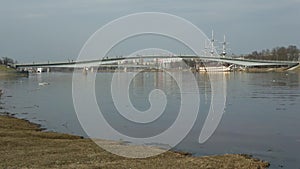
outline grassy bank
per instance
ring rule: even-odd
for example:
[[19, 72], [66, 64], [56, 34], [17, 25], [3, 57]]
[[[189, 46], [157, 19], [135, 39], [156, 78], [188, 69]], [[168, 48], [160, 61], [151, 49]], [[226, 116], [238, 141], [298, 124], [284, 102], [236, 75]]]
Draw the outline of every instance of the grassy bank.
[[28, 72], [20, 72], [13, 68], [11, 68], [5, 65], [0, 65], [0, 76], [12, 76], [10, 77], [19, 76], [27, 76], [28, 74]]
[[0, 65], [0, 73], [13, 73], [17, 72], [15, 69], [8, 67], [5, 65]]
[[[0, 154], [0, 168], [240, 168], [248, 169], [267, 168], [268, 163], [253, 159], [247, 156], [239, 155], [227, 155], [204, 157], [193, 157], [178, 153], [172, 152], [167, 152], [158, 156], [144, 159], [130, 159], [117, 156], [107, 152], [95, 145], [95, 143], [88, 139], [83, 139], [77, 136], [50, 132], [42, 132], [38, 126], [27, 121], [14, 118], [7, 116], [0, 116]], [[118, 144], [115, 142], [105, 141], [108, 144]]]

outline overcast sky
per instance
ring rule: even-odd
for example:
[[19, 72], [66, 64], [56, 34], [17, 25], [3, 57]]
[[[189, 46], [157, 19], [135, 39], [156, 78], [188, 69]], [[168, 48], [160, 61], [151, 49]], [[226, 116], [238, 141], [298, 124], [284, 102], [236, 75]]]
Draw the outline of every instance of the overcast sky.
[[187, 19], [209, 35], [212, 29], [215, 31], [216, 38], [222, 40], [223, 34], [227, 34], [227, 39], [230, 44], [231, 52], [238, 54], [250, 53], [254, 50], [259, 50], [281, 46], [296, 45], [300, 48], [300, 0], [205, 0], [192, 0], [188, 1], [176, 0], [154, 0], [150, 1], [142, 0], [0, 0], [0, 57], [7, 56], [16, 59], [20, 62], [44, 61], [51, 60], [51, 61], [60, 60], [75, 59], [83, 45], [90, 36], [103, 25], [122, 16], [138, 12], [163, 12], [173, 14]]

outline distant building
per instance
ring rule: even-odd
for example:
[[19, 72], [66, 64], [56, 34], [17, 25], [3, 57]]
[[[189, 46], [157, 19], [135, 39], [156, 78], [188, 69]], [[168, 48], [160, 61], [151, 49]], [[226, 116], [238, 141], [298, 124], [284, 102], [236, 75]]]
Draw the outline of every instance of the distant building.
[[161, 63], [165, 63], [178, 62], [182, 61], [182, 58], [178, 58], [177, 57], [173, 58], [167, 58], [159, 59], [160, 64]]

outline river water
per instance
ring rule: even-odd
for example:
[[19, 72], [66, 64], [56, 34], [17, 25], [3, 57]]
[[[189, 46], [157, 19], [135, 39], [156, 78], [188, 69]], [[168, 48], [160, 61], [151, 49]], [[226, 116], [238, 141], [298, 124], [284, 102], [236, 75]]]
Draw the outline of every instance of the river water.
[[[217, 129], [209, 140], [202, 144], [198, 143], [198, 138], [208, 113], [212, 98], [211, 82], [208, 74], [194, 73], [198, 86], [200, 98], [200, 107], [196, 121], [193, 127], [181, 143], [174, 148], [177, 150], [189, 152], [195, 155], [210, 155], [232, 153], [250, 154], [258, 158], [269, 161], [272, 168], [300, 168], [300, 73], [287, 72], [281, 73], [255, 73], [233, 72], [221, 74], [226, 83], [226, 102], [223, 116]], [[72, 73], [43, 73], [17, 78], [1, 77], [0, 86], [5, 92], [1, 99], [1, 111], [13, 112], [17, 117], [24, 118], [39, 124], [47, 130], [87, 136], [80, 124], [73, 106], [72, 91]], [[139, 72], [131, 82], [129, 88], [129, 97], [134, 107], [143, 112], [151, 107], [148, 98], [150, 92], [154, 89], [161, 89], [165, 94], [167, 103], [162, 116], [154, 122], [149, 124], [138, 124], [129, 122], [119, 115], [111, 95], [111, 81], [113, 73], [96, 73], [95, 90], [97, 102], [105, 117], [115, 129], [132, 137], [144, 137], [156, 135], [165, 130], [175, 121], [180, 108], [181, 98], [179, 86], [169, 74], [164, 72]], [[190, 83], [189, 79], [185, 79], [187, 72], [172, 72], [186, 84]], [[88, 81], [91, 74], [86, 75], [78, 73], [79, 82]], [[126, 79], [130, 73], [120, 73], [120, 79]], [[38, 85], [42, 82], [46, 82], [50, 85]], [[119, 88], [122, 88], [122, 81], [119, 81]], [[190, 112], [184, 112], [188, 117]]]

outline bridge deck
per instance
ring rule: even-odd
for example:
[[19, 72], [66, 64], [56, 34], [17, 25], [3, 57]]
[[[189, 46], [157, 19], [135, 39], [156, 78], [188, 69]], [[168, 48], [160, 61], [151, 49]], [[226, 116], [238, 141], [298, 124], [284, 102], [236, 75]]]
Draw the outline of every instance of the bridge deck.
[[299, 65], [299, 62], [286, 61], [282, 61], [260, 60], [254, 60], [237, 58], [223, 57], [198, 56], [189, 55], [181, 56], [165, 56], [159, 55], [153, 56], [155, 55], [151, 56], [133, 56], [123, 57], [113, 58], [109, 58], [94, 60], [83, 61], [67, 62], [62, 62], [42, 63], [22, 64], [18, 64], [14, 65], [18, 68], [31, 67], [79, 67], [77, 68], [84, 67], [89, 67], [102, 65], [107, 64], [115, 64], [119, 61], [126, 60], [139, 59], [143, 58], [144, 59], [149, 59], [162, 58], [160, 59], [168, 58], [172, 58], [193, 59], [199, 59], [209, 61], [223, 62], [233, 64], [245, 66], [286, 66], [290, 67], [294, 66]]

